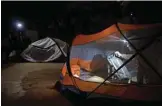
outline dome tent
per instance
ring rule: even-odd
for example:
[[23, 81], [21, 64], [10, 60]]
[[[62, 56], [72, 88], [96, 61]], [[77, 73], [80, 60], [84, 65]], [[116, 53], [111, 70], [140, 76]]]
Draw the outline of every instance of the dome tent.
[[67, 43], [55, 38], [46, 37], [46, 38], [36, 41], [32, 43], [22, 52], [21, 56], [26, 60], [32, 62], [47, 62], [52, 61], [58, 58], [62, 55], [66, 57], [67, 55], [67, 48], [68, 44]]
[[[153, 100], [158, 101], [162, 100], [162, 61], [162, 49], [160, 49], [162, 45], [162, 38], [161, 33], [162, 24], [138, 25], [122, 24], [118, 23], [113, 25], [106, 29], [98, 33], [90, 35], [78, 35], [74, 40], [71, 47], [69, 64], [70, 66], [70, 70], [68, 70], [66, 64], [63, 67], [60, 81], [64, 88], [71, 89], [69, 90], [76, 91], [75, 89], [87, 93], [87, 96], [91, 96], [88, 94], [98, 94], [104, 97], [107, 95], [107, 97], [115, 97], [119, 99], [137, 100], [148, 101]], [[97, 97], [98, 95], [92, 96]]]

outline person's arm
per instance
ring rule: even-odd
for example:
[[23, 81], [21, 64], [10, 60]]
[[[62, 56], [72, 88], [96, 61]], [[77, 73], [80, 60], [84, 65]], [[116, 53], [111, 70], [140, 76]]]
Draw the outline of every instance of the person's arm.
[[121, 54], [120, 52], [116, 51], [115, 54], [116, 57], [124, 59], [128, 59], [133, 55], [131, 54]]

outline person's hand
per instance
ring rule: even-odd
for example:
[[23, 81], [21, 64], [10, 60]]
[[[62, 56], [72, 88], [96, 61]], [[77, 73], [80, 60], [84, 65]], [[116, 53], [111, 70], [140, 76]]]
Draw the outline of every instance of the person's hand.
[[116, 51], [115, 54], [116, 57], [122, 57], [122, 54], [118, 51]]
[[80, 67], [77, 65], [73, 65], [72, 64], [71, 69], [73, 76], [78, 77], [80, 76]]

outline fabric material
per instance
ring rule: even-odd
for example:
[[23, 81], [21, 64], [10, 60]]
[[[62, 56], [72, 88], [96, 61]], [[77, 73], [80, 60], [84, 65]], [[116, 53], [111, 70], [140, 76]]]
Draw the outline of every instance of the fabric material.
[[[47, 62], [52, 61], [56, 59], [62, 55], [67, 56], [67, 43], [64, 42], [58, 39], [55, 39], [47, 37], [47, 38], [42, 39], [30, 44], [22, 53], [21, 56], [26, 60], [32, 62]], [[60, 46], [61, 50], [59, 49], [58, 45]]]
[[[70, 63], [71, 67], [75, 66], [76, 64], [81, 69], [77, 68], [77, 72], [78, 74], [77, 78], [81, 79], [85, 81], [95, 76], [105, 79], [121, 66], [132, 56], [136, 53], [136, 51], [123, 37], [119, 32], [119, 31], [114, 29], [117, 28], [113, 25], [103, 31], [96, 34], [88, 35], [79, 35], [74, 39], [73, 44], [71, 48], [70, 59]], [[158, 84], [162, 82], [157, 75], [152, 69], [148, 68], [149, 66], [138, 56], [134, 58], [125, 65], [113, 76], [109, 79], [108, 80], [112, 83], [138, 83], [142, 80], [143, 85], [144, 84]], [[154, 38], [161, 30], [162, 25], [158, 24], [152, 25], [127, 25], [119, 24], [119, 26], [123, 33], [135, 47], [139, 50], [146, 46], [148, 42]], [[161, 56], [161, 43], [156, 43], [156, 46], [150, 47], [153, 49], [146, 49], [143, 54], [157, 69], [159, 74], [161, 74]], [[63, 72], [65, 76], [66, 69], [64, 66], [63, 71]], [[117, 55], [114, 53], [120, 53], [119, 57], [114, 55]], [[110, 33], [113, 29], [114, 33]], [[161, 39], [159, 39], [158, 42], [161, 42]], [[75, 71], [74, 69], [71, 71]], [[95, 77], [95, 81], [96, 83], [96, 79]], [[155, 54], [156, 56], [152, 55]], [[157, 51], [158, 53], [155, 52]], [[157, 60], [159, 61], [154, 61]], [[74, 73], [76, 72], [71, 72]], [[148, 81], [143, 81], [146, 80]]]
[[[62, 72], [65, 78], [61, 81], [63, 85], [70, 85], [74, 87], [78, 88], [82, 91], [87, 92], [91, 92], [102, 83], [105, 79], [107, 77], [126, 62], [137, 52], [132, 46], [129, 42], [133, 44], [136, 49], [140, 51], [147, 60], [154, 66], [158, 73], [162, 76], [162, 48], [161, 50], [162, 44], [162, 39], [161, 34], [162, 25], [153, 27], [148, 27], [151, 25], [140, 26], [142, 25], [127, 25], [119, 24], [120, 29], [130, 42], [126, 41], [116, 28], [115, 24], [101, 32], [95, 34], [89, 35], [79, 35], [74, 39], [70, 55], [70, 67], [77, 65], [80, 69], [76, 71], [80, 73], [78, 77], [74, 76], [75, 84], [71, 79], [67, 72], [66, 66], [64, 66]], [[126, 64], [116, 73], [111, 78], [106, 80], [105, 83], [95, 90], [94, 93], [102, 95], [117, 97], [124, 99], [141, 100], [148, 101], [153, 100], [158, 101], [156, 100], [162, 101], [162, 80], [150, 67], [142, 58], [142, 57], [138, 55]], [[155, 37], [156, 41], [151, 45], [147, 43], [154, 39]], [[160, 37], [156, 38], [160, 34]], [[139, 84], [141, 86], [136, 86]], [[76, 70], [71, 70], [74, 71]]]

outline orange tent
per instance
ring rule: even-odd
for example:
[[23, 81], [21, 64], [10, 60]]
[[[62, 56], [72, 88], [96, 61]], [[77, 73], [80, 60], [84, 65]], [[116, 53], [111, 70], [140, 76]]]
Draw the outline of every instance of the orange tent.
[[[95, 94], [111, 96], [123, 99], [140, 100], [162, 100], [162, 48], [161, 50], [162, 44], [162, 36], [160, 36], [162, 30], [162, 24], [144, 25], [135, 25], [123, 24], [119, 23], [113, 25], [106, 29], [98, 33], [90, 35], [77, 35], [73, 42], [70, 53], [70, 64], [72, 76], [68, 72], [67, 68], [65, 64], [62, 70], [62, 75], [61, 73], [62, 79], [59, 81], [65, 86], [71, 86], [84, 92], [91, 93], [93, 92]], [[73, 77], [74, 81], [70, 78]]]

